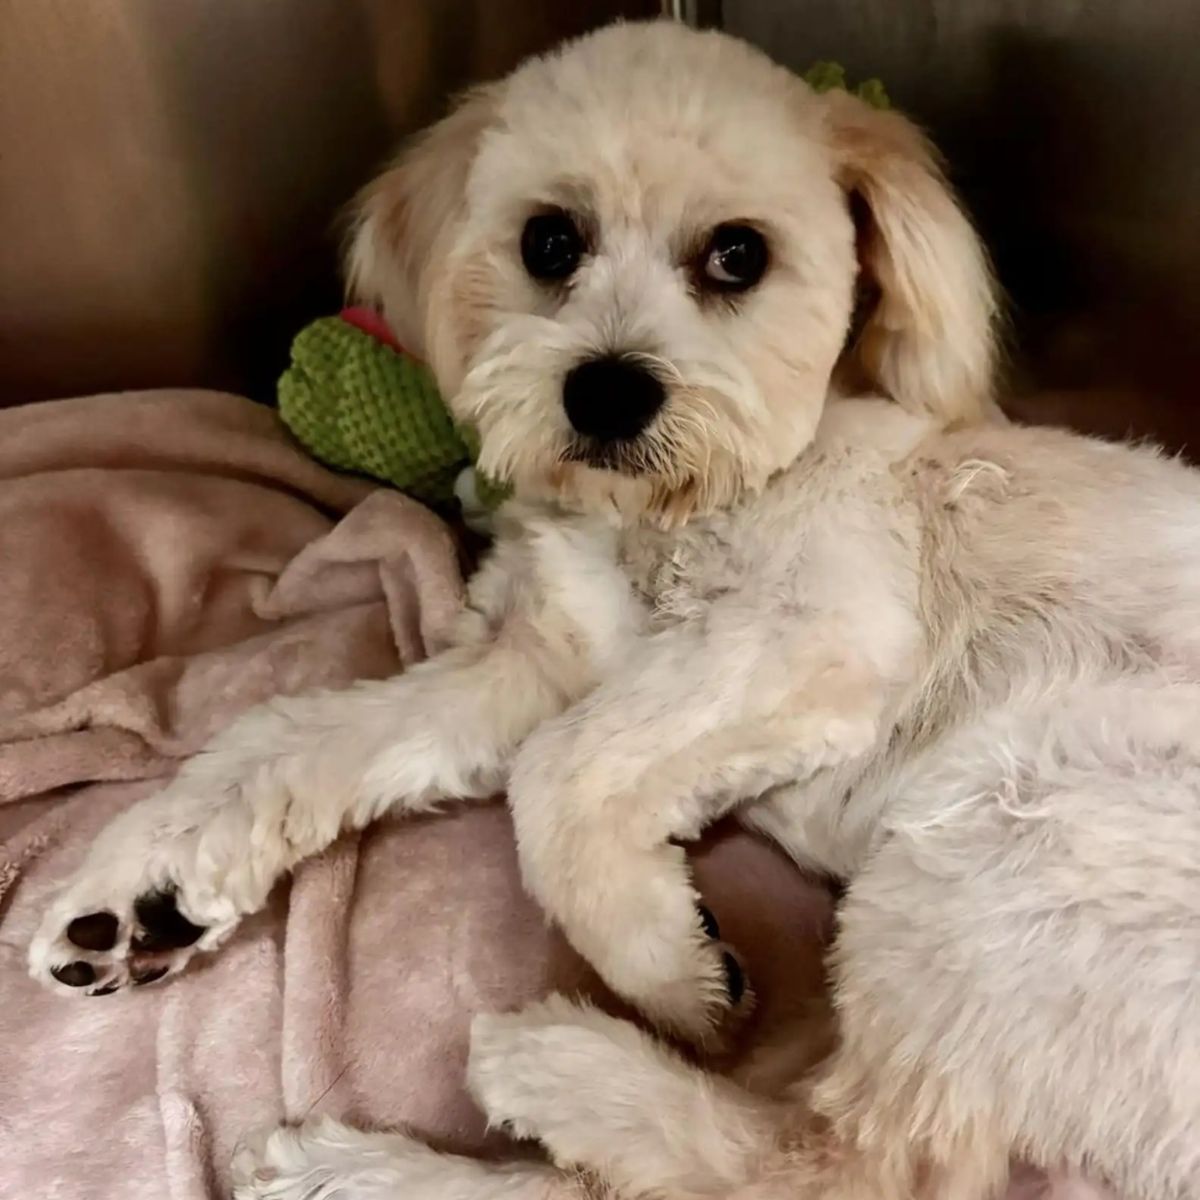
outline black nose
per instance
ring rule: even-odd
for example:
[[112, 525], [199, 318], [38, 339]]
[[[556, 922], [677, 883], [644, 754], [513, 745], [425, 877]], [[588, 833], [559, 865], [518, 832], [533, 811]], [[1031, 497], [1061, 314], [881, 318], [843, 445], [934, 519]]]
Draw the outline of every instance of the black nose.
[[568, 419], [577, 432], [603, 442], [631, 440], [644, 430], [664, 403], [666, 391], [658, 378], [634, 359], [617, 356], [607, 356], [582, 362], [569, 371], [563, 382], [563, 402]]

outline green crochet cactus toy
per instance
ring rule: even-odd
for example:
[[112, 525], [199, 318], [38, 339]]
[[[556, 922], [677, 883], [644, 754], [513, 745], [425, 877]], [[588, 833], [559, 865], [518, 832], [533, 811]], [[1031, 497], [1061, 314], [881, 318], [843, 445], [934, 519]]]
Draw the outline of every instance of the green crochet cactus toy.
[[505, 497], [506, 489], [473, 472], [475, 448], [472, 433], [456, 426], [427, 367], [402, 349], [373, 311], [346, 308], [339, 316], [318, 319], [301, 331], [291, 347], [291, 365], [278, 382], [278, 405], [282, 420], [311, 454], [331, 467], [383, 480], [425, 503], [445, 507], [457, 497], [465, 506], [493, 510]]
[[[458, 499], [465, 512], [485, 513], [497, 507], [509, 492], [505, 487], [478, 474], [472, 466], [479, 446], [471, 431], [456, 426], [427, 367], [401, 348], [376, 312], [350, 307], [337, 316], [319, 319], [302, 330], [291, 345], [291, 365], [278, 382], [278, 405], [283, 421], [311, 454], [331, 467], [380, 479], [426, 503], [440, 508]], [[838, 63], [818, 62], [803, 77], [818, 92], [847, 87], [845, 71]], [[879, 79], [858, 84], [853, 93], [874, 107], [887, 109], [890, 103]]]

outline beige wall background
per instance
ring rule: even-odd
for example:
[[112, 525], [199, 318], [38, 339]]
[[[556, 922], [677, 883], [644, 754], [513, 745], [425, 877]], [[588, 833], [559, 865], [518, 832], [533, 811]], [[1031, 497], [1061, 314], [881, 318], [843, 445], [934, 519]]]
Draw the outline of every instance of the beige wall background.
[[658, 9], [641, 0], [0, 0], [0, 403], [156, 384], [205, 384], [270, 395], [291, 335], [303, 321], [337, 306], [335, 214], [401, 135], [437, 115], [447, 94], [469, 81], [502, 73], [527, 54], [615, 16]]

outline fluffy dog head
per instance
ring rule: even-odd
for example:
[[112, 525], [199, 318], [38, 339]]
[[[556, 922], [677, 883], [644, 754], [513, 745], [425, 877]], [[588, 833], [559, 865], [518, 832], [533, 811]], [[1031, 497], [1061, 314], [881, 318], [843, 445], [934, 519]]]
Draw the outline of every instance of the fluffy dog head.
[[[838, 91], [820, 95], [754, 49], [727, 36], [660, 22], [612, 26], [523, 65], [510, 77], [469, 94], [452, 114], [419, 138], [362, 198], [348, 265], [353, 292], [379, 305], [404, 342], [429, 360], [454, 413], [481, 435], [480, 466], [525, 494], [671, 520], [732, 503], [793, 461], [809, 442], [836, 376], [948, 423], [976, 418], [988, 402], [992, 363], [992, 291], [984, 254], [942, 180], [926, 143], [909, 123]], [[856, 298], [870, 303], [856, 321]]]

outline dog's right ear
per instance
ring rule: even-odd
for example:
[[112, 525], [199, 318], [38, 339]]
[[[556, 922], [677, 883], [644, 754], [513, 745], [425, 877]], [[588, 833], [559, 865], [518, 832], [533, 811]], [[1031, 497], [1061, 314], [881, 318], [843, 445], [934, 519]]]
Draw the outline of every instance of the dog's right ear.
[[426, 358], [425, 315], [428, 309], [430, 266], [442, 258], [445, 238], [463, 213], [467, 176], [484, 133], [493, 120], [496, 104], [496, 87], [486, 86], [466, 93], [450, 114], [412, 140], [394, 164], [363, 189], [353, 205], [354, 215], [345, 261], [347, 292], [352, 301], [378, 308], [401, 344], [417, 357]]

